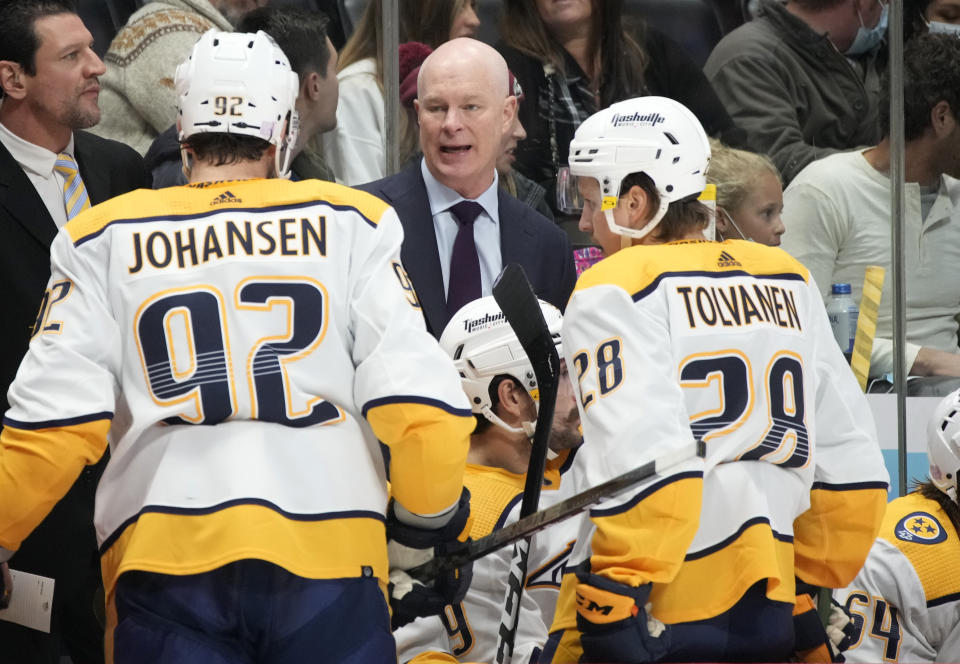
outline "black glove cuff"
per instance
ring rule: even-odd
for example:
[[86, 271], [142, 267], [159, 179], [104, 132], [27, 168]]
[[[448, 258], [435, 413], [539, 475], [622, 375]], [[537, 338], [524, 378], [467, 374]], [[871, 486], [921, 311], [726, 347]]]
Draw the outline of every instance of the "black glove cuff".
[[460, 536], [466, 526], [470, 513], [470, 494], [468, 489], [464, 486], [454, 514], [451, 518], [443, 527], [435, 529], [428, 529], [420, 528], [403, 523], [397, 519], [394, 508], [394, 502], [391, 498], [387, 514], [387, 538], [414, 549], [427, 549], [455, 540]]

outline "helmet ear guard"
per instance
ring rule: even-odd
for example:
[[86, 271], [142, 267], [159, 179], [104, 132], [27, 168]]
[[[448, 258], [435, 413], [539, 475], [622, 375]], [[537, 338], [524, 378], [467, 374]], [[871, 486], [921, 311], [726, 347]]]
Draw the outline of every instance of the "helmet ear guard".
[[[175, 81], [178, 98], [179, 138], [181, 142], [197, 133], [223, 133], [253, 136], [276, 146], [275, 165], [279, 177], [287, 177], [299, 126], [295, 105], [299, 90], [299, 79], [292, 70], [286, 57], [270, 36], [260, 30], [256, 34], [220, 32], [209, 29], [194, 46], [189, 58], [177, 67]], [[185, 169], [189, 165], [184, 157]]]
[[[468, 303], [452, 317], [440, 338], [440, 346], [452, 358], [461, 378], [461, 384], [471, 403], [473, 413], [481, 415], [495, 425], [513, 433], [523, 433], [532, 438], [535, 422], [522, 422], [519, 427], [510, 426], [494, 412], [494, 403], [490, 393], [491, 383], [499, 376], [507, 376], [514, 379], [531, 397], [539, 410], [539, 388], [533, 368], [518, 339], [492, 296], [487, 296]], [[540, 307], [559, 352], [562, 316], [557, 308], [547, 302], [539, 301]]]
[[[596, 113], [581, 124], [570, 144], [569, 163], [571, 175], [596, 178], [601, 190], [601, 209], [612, 233], [634, 239], [641, 239], [651, 232], [662, 220], [672, 202], [699, 195], [706, 186], [706, 174], [711, 154], [706, 134], [696, 117], [683, 105], [669, 98], [650, 96], [621, 101]], [[644, 226], [638, 229], [617, 224], [613, 212], [620, 198], [623, 179], [631, 174], [642, 172], [650, 178], [658, 193], [661, 204]]]
[[932, 417], [928, 424], [927, 437], [927, 449], [931, 482], [941, 491], [948, 495], [953, 501], [958, 502], [958, 473], [960, 473], [960, 389], [943, 398], [936, 408]]

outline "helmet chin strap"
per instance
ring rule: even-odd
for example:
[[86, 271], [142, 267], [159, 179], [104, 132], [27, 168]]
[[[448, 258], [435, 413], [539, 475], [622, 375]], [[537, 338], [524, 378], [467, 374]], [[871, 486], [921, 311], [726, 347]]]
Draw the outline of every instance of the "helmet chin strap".
[[296, 110], [292, 110], [285, 128], [285, 135], [278, 144], [275, 153], [275, 169], [278, 178], [289, 179], [290, 173], [290, 164], [291, 164], [295, 145], [299, 132], [299, 115]]
[[[485, 405], [481, 407], [481, 414], [493, 424], [503, 429], [512, 433], [524, 433], [532, 444], [535, 431], [536, 423], [529, 421], [522, 421], [519, 427], [515, 427], [508, 424], [501, 418], [493, 412], [489, 406]], [[558, 456], [556, 452], [548, 448], [547, 453], [547, 459], [552, 460]]]
[[181, 160], [182, 164], [181, 170], [183, 174], [187, 181], [189, 181], [191, 168], [186, 149], [181, 146], [180, 151]]
[[658, 225], [665, 215], [669, 206], [669, 202], [661, 198], [660, 206], [651, 219], [642, 227], [638, 229], [622, 226], [616, 223], [613, 212], [616, 205], [615, 198], [612, 206], [605, 198], [603, 211], [609, 230], [614, 234], [633, 239], [641, 239], [650, 233]]

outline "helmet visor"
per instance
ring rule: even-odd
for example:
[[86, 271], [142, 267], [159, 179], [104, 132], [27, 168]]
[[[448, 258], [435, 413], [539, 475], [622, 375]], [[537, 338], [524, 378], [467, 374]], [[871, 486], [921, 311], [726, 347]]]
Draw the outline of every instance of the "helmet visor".
[[556, 179], [556, 209], [566, 215], [575, 215], [579, 216], [582, 212], [583, 206], [583, 200], [579, 190], [578, 182], [579, 178], [570, 172], [570, 168], [566, 166], [559, 168]]

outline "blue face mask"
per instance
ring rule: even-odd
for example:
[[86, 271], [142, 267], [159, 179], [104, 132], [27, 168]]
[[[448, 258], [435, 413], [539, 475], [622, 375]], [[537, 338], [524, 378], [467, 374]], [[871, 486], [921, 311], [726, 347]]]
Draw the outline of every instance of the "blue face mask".
[[872, 28], [866, 28], [863, 24], [862, 16], [860, 16], [860, 25], [853, 42], [845, 52], [846, 55], [860, 55], [868, 52], [875, 48], [884, 38], [888, 24], [888, 8], [886, 4], [881, 3], [882, 9], [880, 18], [876, 26]]

